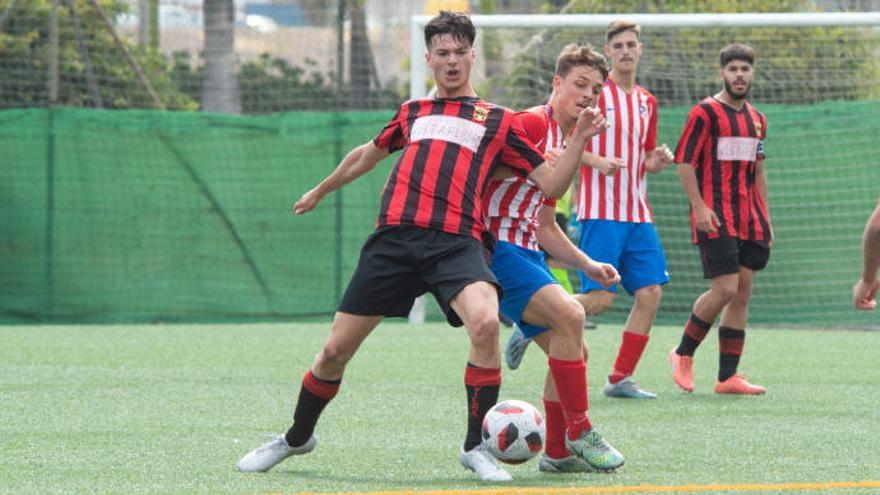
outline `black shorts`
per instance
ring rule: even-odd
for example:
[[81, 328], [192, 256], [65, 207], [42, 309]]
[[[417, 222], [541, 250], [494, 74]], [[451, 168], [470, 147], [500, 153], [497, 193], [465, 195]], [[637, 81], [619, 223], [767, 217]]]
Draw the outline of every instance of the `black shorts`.
[[704, 278], [711, 279], [723, 275], [738, 273], [740, 266], [745, 267], [754, 271], [759, 271], [766, 267], [770, 253], [769, 245], [765, 242], [743, 240], [732, 237], [722, 237], [700, 241], [699, 246], [703, 268]]
[[479, 241], [471, 237], [451, 234], [436, 230], [407, 226], [383, 228], [374, 232], [364, 244], [357, 267], [338, 307], [338, 311], [360, 315], [398, 317], [406, 317], [409, 313], [415, 298], [427, 292], [432, 293], [452, 326], [462, 326], [462, 321], [450, 305], [451, 300], [466, 286], [477, 281], [485, 281], [495, 285], [500, 300], [501, 288], [488, 265], [488, 251]]

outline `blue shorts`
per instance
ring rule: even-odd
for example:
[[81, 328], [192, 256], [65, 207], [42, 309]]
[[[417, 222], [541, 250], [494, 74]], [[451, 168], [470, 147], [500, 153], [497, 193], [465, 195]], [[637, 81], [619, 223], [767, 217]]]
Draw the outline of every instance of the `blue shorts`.
[[[594, 260], [611, 264], [618, 270], [621, 278], [621, 284], [630, 295], [639, 289], [653, 285], [662, 285], [669, 282], [665, 256], [662, 246], [653, 223], [622, 222], [609, 220], [581, 220], [580, 249]], [[616, 292], [616, 287], [606, 288], [579, 272], [581, 283], [581, 292], [586, 293], [593, 290], [601, 289]]]
[[526, 306], [535, 293], [543, 287], [549, 284], [558, 283], [546, 264], [544, 253], [527, 249], [505, 241], [498, 241], [495, 247], [491, 268], [503, 290], [503, 296], [500, 301], [500, 309], [503, 314], [515, 322], [527, 337], [532, 337], [548, 329], [532, 325], [522, 321], [522, 314]]

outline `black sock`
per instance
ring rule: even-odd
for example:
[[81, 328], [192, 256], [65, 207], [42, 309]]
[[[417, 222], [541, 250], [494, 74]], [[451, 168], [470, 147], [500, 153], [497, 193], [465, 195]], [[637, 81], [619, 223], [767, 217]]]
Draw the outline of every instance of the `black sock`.
[[719, 365], [718, 380], [723, 382], [735, 374], [737, 371], [744, 343], [745, 333], [743, 330], [722, 326], [719, 329], [719, 342], [720, 360]]
[[[302, 385], [294, 414], [294, 423], [284, 435], [288, 445], [295, 447], [303, 445], [312, 436], [317, 422], [325, 406], [329, 403], [331, 399], [322, 398], [309, 391], [304, 384]], [[314, 379], [331, 386], [338, 386], [342, 380], [334, 380], [330, 381], [314, 378]]]
[[683, 356], [693, 356], [697, 348], [705, 337], [713, 323], [703, 321], [692, 313], [685, 327], [680, 344], [676, 350], [676, 353]]
[[468, 407], [468, 418], [467, 433], [463, 449], [468, 451], [478, 446], [482, 441], [482, 423], [486, 413], [497, 403], [500, 389], [500, 385], [485, 384], [475, 385], [468, 384], [468, 375], [475, 376], [479, 374], [490, 373], [498, 375], [498, 379], [500, 383], [500, 369], [494, 369], [480, 368], [469, 363], [466, 372], [466, 387]]

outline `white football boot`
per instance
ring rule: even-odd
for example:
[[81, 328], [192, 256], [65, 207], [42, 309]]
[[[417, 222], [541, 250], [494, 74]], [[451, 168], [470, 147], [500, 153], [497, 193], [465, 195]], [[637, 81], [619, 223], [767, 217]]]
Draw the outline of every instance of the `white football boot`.
[[283, 434], [273, 437], [271, 441], [247, 453], [236, 465], [238, 470], [244, 472], [263, 472], [267, 471], [290, 456], [306, 454], [313, 450], [316, 444], [316, 438], [313, 434], [303, 445], [296, 447], [292, 447], [288, 445]]
[[487, 451], [482, 444], [466, 452], [462, 449], [460, 455], [460, 461], [463, 467], [467, 469], [475, 472], [482, 481], [497, 482], [504, 482], [513, 480], [511, 475], [497, 464], [496, 460]]

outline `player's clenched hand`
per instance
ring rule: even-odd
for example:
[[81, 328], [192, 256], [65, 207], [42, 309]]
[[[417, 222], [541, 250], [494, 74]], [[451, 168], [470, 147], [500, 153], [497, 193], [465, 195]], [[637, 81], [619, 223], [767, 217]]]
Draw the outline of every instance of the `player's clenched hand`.
[[695, 222], [696, 229], [702, 232], [712, 233], [717, 232], [721, 224], [720, 221], [715, 213], [703, 204], [694, 208]]
[[599, 157], [594, 166], [602, 175], [608, 176], [616, 174], [621, 168], [626, 168], [625, 162], [619, 158], [615, 158]]
[[872, 310], [876, 308], [877, 304], [875, 299], [878, 291], [880, 288], [880, 279], [876, 278], [870, 282], [866, 282], [860, 279], [853, 287], [853, 304], [856, 309], [861, 310]]
[[617, 284], [620, 280], [620, 277], [616, 269], [611, 264], [592, 261], [584, 272], [588, 277], [607, 288]]
[[589, 138], [607, 129], [608, 124], [601, 111], [595, 107], [588, 107], [583, 110], [579, 114], [575, 130], [576, 134], [584, 138]]
[[322, 196], [318, 193], [317, 189], [313, 189], [303, 194], [301, 198], [295, 202], [292, 208], [292, 213], [296, 215], [301, 215], [314, 209], [322, 199]]
[[672, 152], [665, 143], [652, 150], [652, 166], [650, 171], [657, 172], [664, 170], [673, 162], [674, 156]]

